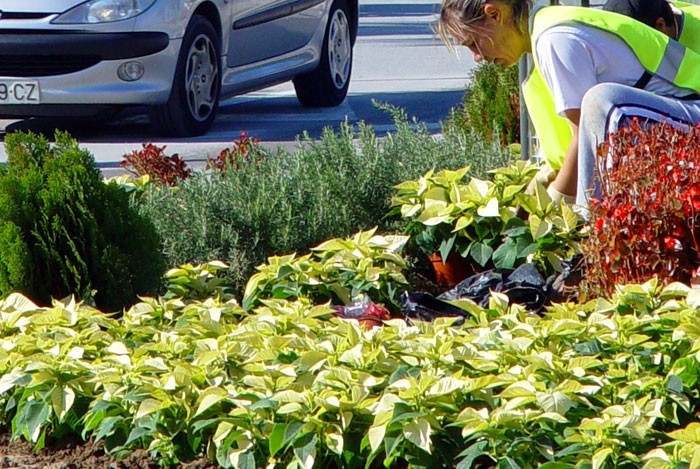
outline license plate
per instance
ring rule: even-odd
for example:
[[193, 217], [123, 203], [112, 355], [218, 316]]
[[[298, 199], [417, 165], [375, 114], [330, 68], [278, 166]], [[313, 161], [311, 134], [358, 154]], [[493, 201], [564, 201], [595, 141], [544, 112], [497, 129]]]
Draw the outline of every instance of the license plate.
[[39, 83], [36, 81], [32, 81], [4, 80], [0, 80], [0, 105], [5, 104], [40, 104], [40, 92]]

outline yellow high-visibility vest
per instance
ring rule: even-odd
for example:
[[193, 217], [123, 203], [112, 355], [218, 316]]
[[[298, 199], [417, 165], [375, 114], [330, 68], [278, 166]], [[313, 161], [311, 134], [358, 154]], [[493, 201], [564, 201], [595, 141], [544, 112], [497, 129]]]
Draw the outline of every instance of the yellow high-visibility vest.
[[[659, 31], [619, 14], [583, 7], [554, 6], [542, 8], [535, 12], [531, 35], [534, 64], [533, 71], [529, 78], [523, 83], [522, 92], [528, 112], [545, 158], [552, 168], [559, 170], [564, 160], [565, 154], [572, 137], [572, 133], [569, 121], [556, 113], [553, 96], [540, 72], [535, 53], [537, 40], [544, 31], [556, 25], [569, 24], [585, 24], [614, 34], [623, 40], [633, 51], [645, 70], [670, 82], [679, 87], [688, 89], [689, 93], [700, 91], [700, 54], [688, 49]], [[688, 14], [683, 30], [682, 36], [689, 38], [694, 42], [700, 43], [697, 37], [692, 37], [698, 26], [695, 21], [686, 21], [692, 16]], [[681, 8], [681, 4], [673, 3]]]

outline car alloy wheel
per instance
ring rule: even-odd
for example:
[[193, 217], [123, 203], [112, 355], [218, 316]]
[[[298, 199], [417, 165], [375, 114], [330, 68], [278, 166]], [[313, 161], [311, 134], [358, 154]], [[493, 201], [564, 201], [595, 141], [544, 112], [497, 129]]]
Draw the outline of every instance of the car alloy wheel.
[[150, 113], [153, 124], [160, 133], [171, 136], [185, 137], [202, 135], [206, 133], [212, 125], [218, 106], [221, 88], [221, 74], [219, 36], [209, 20], [199, 15], [194, 15], [188, 26], [183, 39], [170, 96], [165, 104], [151, 107]]
[[322, 49], [318, 66], [310, 72], [298, 76], [293, 80], [297, 97], [302, 105], [308, 107], [329, 107], [338, 105], [346, 98], [352, 70], [353, 46], [350, 25], [351, 18], [347, 0], [335, 0], [331, 7]]
[[352, 47], [350, 35], [350, 29], [347, 16], [342, 9], [336, 9], [330, 23], [328, 42], [328, 50], [331, 78], [337, 89], [341, 89], [345, 86], [350, 77], [350, 73], [352, 56]]
[[217, 92], [219, 85], [218, 59], [216, 54], [216, 50], [210, 38], [203, 34], [195, 39], [188, 53], [185, 81], [187, 100], [190, 112], [193, 118], [201, 122], [209, 118], [214, 110], [217, 99]]

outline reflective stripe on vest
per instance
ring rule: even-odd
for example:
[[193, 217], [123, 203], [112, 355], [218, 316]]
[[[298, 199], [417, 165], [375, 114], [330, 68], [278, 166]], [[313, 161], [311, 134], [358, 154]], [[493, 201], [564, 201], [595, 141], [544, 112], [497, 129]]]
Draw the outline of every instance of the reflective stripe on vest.
[[[617, 35], [631, 48], [642, 65], [647, 71], [667, 80], [679, 87], [698, 92], [700, 88], [700, 54], [690, 51], [677, 42], [669, 39], [665, 34], [619, 14], [582, 7], [555, 6], [542, 8], [535, 12], [531, 36], [533, 52], [535, 51], [537, 38], [546, 30], [556, 25], [577, 23], [591, 26]], [[556, 169], [560, 168], [572, 135], [569, 127], [565, 128], [559, 120], [564, 119], [556, 114], [550, 90], [546, 87], [540, 73], [532, 75], [523, 86], [523, 96], [545, 157], [551, 166]], [[539, 71], [536, 54], [533, 54], [535, 69]], [[535, 97], [541, 94], [549, 95]]]
[[682, 16], [680, 28], [681, 34], [678, 40], [681, 44], [694, 51], [700, 53], [700, 6], [693, 4], [682, 2], [671, 2], [670, 4], [681, 12]]

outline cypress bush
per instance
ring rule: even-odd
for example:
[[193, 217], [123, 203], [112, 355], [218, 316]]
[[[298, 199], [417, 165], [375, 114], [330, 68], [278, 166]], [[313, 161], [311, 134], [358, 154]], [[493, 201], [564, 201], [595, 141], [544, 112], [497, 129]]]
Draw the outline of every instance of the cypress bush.
[[451, 114], [450, 123], [463, 128], [472, 128], [477, 134], [490, 141], [497, 140], [503, 145], [518, 143], [520, 136], [520, 116], [518, 67], [514, 66], [507, 68], [483, 62], [472, 71], [470, 84], [466, 88], [461, 108], [454, 109]]
[[129, 306], [137, 300], [137, 295], [157, 293], [165, 266], [158, 235], [151, 222], [136, 212], [130, 205], [129, 196], [116, 185], [104, 183], [91, 155], [66, 133], [57, 132], [53, 147], [44, 137], [31, 133], [12, 133], [6, 137], [7, 165], [0, 168], [0, 294], [5, 295], [12, 291], [20, 291], [41, 304], [49, 304], [52, 298], [61, 298], [74, 293], [82, 300], [93, 302], [101, 309], [113, 311]]

